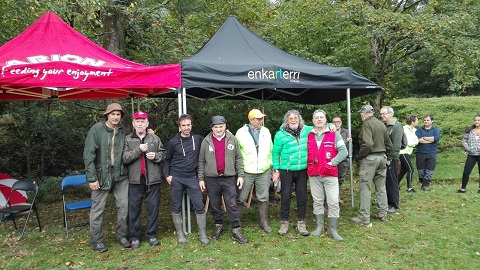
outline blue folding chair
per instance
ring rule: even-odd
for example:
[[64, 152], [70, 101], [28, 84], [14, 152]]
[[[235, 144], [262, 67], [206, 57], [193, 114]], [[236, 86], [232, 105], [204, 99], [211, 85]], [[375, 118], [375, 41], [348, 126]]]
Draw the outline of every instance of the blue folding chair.
[[[67, 193], [68, 187], [74, 187], [78, 186], [87, 185], [86, 174], [79, 174], [75, 175], [66, 176], [62, 181], [62, 192], [63, 206], [64, 220], [64, 224], [66, 231], [66, 237], [68, 237], [68, 229], [69, 225], [67, 212], [70, 211], [81, 210], [86, 209], [90, 209], [92, 205], [92, 200], [85, 200], [67, 201], [67, 199], [72, 198]], [[72, 224], [69, 226], [74, 227], [81, 226], [89, 224], [89, 222], [82, 223], [76, 224]]]

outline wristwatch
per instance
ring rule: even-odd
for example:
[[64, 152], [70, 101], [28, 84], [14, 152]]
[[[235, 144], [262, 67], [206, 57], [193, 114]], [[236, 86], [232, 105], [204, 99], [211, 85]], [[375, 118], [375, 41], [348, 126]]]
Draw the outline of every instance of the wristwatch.
[[274, 171], [273, 169], [274, 173], [279, 172], [278, 168], [277, 170], [276, 168]]

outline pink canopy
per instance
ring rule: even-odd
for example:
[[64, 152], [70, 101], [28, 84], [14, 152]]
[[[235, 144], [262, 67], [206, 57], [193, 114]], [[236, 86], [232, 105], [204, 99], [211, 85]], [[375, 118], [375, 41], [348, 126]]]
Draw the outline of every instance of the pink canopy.
[[53, 99], [70, 100], [93, 99], [118, 98], [155, 96], [181, 86], [181, 70], [180, 65], [174, 64], [159, 66], [147, 66], [129, 61], [109, 52], [80, 34], [52, 12], [47, 12], [41, 18], [12, 40], [0, 47], [0, 100], [34, 100]]

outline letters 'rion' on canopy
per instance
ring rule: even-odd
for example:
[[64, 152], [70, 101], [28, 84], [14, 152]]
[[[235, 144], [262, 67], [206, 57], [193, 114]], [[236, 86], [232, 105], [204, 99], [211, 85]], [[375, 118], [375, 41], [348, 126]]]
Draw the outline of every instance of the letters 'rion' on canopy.
[[79, 33], [52, 12], [47, 12], [39, 19], [18, 36], [0, 47], [0, 100], [34, 100], [51, 99], [72, 100], [141, 97], [155, 96], [167, 92], [172, 88], [177, 88], [181, 86], [181, 76], [180, 65], [176, 64], [157, 66], [147, 66], [126, 60], [105, 50]]
[[350, 89], [352, 98], [382, 90], [380, 86], [363, 77], [348, 67], [334, 67], [309, 61], [285, 52], [277, 47], [267, 42], [245, 27], [235, 18], [235, 17], [230, 16], [212, 38], [194, 55], [182, 61], [182, 84], [186, 91], [186, 96], [205, 98], [245, 99], [270, 100], [284, 100], [307, 104], [324, 104], [348, 99], [346, 95], [346, 89]]

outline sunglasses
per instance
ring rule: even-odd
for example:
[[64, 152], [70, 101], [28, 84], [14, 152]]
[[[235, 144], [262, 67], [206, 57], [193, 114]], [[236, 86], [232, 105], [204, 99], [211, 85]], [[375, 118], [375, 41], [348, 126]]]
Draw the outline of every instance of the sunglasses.
[[298, 121], [298, 117], [296, 116], [292, 116], [294, 117], [289, 117], [288, 120], [291, 121]]

